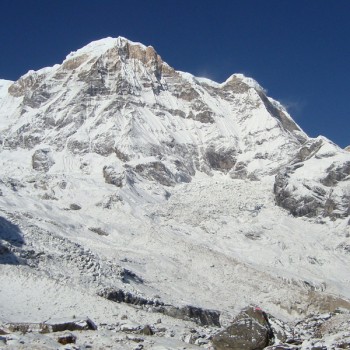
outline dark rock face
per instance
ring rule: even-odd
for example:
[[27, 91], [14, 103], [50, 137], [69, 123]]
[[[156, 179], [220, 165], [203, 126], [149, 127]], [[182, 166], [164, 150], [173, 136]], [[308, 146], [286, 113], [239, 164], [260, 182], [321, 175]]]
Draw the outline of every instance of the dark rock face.
[[194, 321], [199, 324], [203, 326], [215, 326], [220, 327], [220, 323], [219, 320], [220, 316], [220, 312], [216, 310], [212, 310], [204, 309], [197, 307], [187, 305], [183, 307], [165, 306], [160, 311], [166, 315], [176, 318], [190, 321]]
[[48, 147], [44, 149], [40, 149], [35, 151], [32, 157], [32, 166], [34, 170], [47, 172], [55, 163], [53, 159], [51, 151]]
[[140, 306], [147, 305], [153, 306], [158, 306], [162, 304], [156, 300], [156, 301], [148, 299], [142, 297], [120, 289], [105, 289], [99, 293], [100, 296], [112, 301], [120, 303], [122, 302], [124, 303], [136, 305]]
[[247, 177], [248, 173], [246, 168], [247, 164], [244, 162], [237, 162], [234, 167], [230, 172], [230, 177], [234, 179], [243, 179]]
[[301, 162], [306, 160], [310, 158], [317, 153], [317, 152], [321, 147], [323, 145], [323, 141], [321, 140], [317, 140], [316, 143], [313, 139], [311, 142], [308, 142], [304, 145], [300, 149], [297, 154], [295, 158], [295, 162]]
[[154, 331], [151, 327], [151, 326], [147, 324], [148, 325], [146, 325], [140, 330], [140, 334], [143, 334], [147, 336], [151, 336], [154, 335]]
[[114, 151], [116, 155], [121, 161], [125, 162], [129, 161], [129, 156], [121, 151], [117, 148], [114, 148]]
[[121, 187], [125, 186], [126, 184], [133, 185], [136, 176], [139, 176], [145, 179], [156, 182], [164, 186], [174, 186], [178, 183], [191, 181], [191, 177], [185, 165], [179, 161], [175, 161], [176, 170], [173, 172], [168, 169], [161, 161], [155, 161], [154, 162], [138, 164], [134, 168], [125, 163], [125, 168], [114, 167], [110, 165], [103, 168], [103, 173], [106, 183]]
[[210, 111], [202, 111], [200, 112], [195, 114], [192, 112], [191, 111], [187, 117], [187, 118], [192, 119], [196, 121], [198, 121], [202, 123], [209, 123], [211, 124], [215, 122], [214, 118], [213, 117], [213, 113]]
[[297, 125], [293, 120], [289, 118], [279, 109], [271, 103], [271, 102], [262, 91], [257, 90], [257, 94], [258, 93], [268, 112], [274, 117], [278, 120], [279, 120], [283, 127], [287, 130], [291, 132], [296, 131], [300, 131], [300, 129]]
[[109, 234], [104, 230], [98, 227], [89, 227], [89, 230], [95, 233], [96, 233], [101, 236], [108, 236]]
[[161, 162], [150, 162], [152, 163], [140, 164], [139, 164], [134, 168], [136, 173], [150, 180], [156, 181], [165, 186], [174, 186], [176, 183], [174, 176], [170, 170]]
[[134, 169], [135, 172], [141, 176], [149, 180], [158, 182], [162, 185], [167, 186], [173, 186], [177, 183], [183, 182], [187, 182], [187, 183], [191, 181], [191, 177], [184, 168], [183, 163], [174, 161], [177, 168], [177, 172], [173, 173], [161, 162], [156, 161], [152, 162], [143, 164], [138, 164]]
[[0, 216], [0, 264], [22, 264], [22, 259], [18, 256], [18, 252], [25, 243], [20, 227], [14, 224], [6, 218]]
[[350, 214], [350, 196], [345, 191], [341, 197], [334, 198], [332, 189], [327, 191], [322, 185], [329, 187], [335, 187], [340, 181], [344, 181], [350, 173], [350, 162], [347, 162], [337, 167], [333, 165], [328, 169], [328, 175], [320, 181], [321, 185], [316, 181], [314, 187], [304, 183], [298, 185], [304, 187], [304, 195], [296, 195], [293, 190], [293, 186], [290, 186], [290, 179], [296, 169], [303, 166], [303, 163], [296, 163], [295, 165], [287, 167], [275, 176], [274, 191], [276, 204], [288, 210], [293, 216], [300, 217], [300, 216], [313, 217], [320, 215], [334, 219], [346, 217]]
[[86, 140], [78, 140], [73, 137], [75, 136], [73, 136], [68, 140], [67, 145], [67, 147], [71, 153], [76, 154], [81, 154], [86, 153], [89, 151], [90, 143]]
[[[350, 162], [342, 159], [336, 158], [337, 149], [334, 145], [322, 138], [308, 140], [299, 150], [289, 164], [278, 172], [275, 178], [274, 189], [275, 198], [278, 205], [286, 209], [294, 216], [304, 216], [311, 217], [320, 216], [329, 217], [333, 219], [342, 218], [350, 215], [350, 195], [348, 190], [346, 190], [345, 181], [350, 180]], [[307, 178], [304, 180], [295, 176], [296, 171], [301, 167], [305, 167], [306, 172], [314, 173], [314, 179]], [[315, 162], [319, 162], [319, 174], [313, 170], [317, 166]], [[322, 163], [328, 164], [322, 167]]]
[[120, 275], [122, 282], [127, 284], [132, 283], [140, 284], [144, 283], [143, 279], [137, 275], [133, 272], [127, 269], [123, 268], [120, 273]]
[[116, 153], [114, 147], [114, 140], [113, 135], [109, 132], [98, 134], [92, 144], [92, 151], [103, 156], [107, 156], [113, 153]]
[[42, 76], [41, 76], [36, 73], [35, 73], [31, 75], [26, 75], [22, 77], [17, 81], [12, 84], [9, 88], [8, 91], [12, 96], [17, 97], [23, 96], [28, 90], [33, 89], [39, 86], [39, 85], [42, 80]]
[[206, 152], [206, 158], [208, 162], [210, 167], [214, 170], [218, 170], [223, 172], [226, 173], [231, 170], [234, 166], [236, 162], [235, 153], [235, 151], [231, 149], [227, 150], [216, 150], [212, 148], [209, 148]]
[[153, 300], [142, 297], [120, 289], [106, 289], [99, 292], [100, 296], [115, 302], [131, 304], [138, 306], [150, 306], [154, 312], [159, 312], [171, 317], [188, 321], [193, 321], [203, 326], [211, 326], [220, 327], [219, 317], [220, 319], [220, 312], [216, 310], [210, 310], [188, 305], [181, 307], [177, 307], [170, 305], [166, 305], [157, 299]]
[[180, 92], [176, 94], [178, 97], [186, 101], [192, 101], [199, 97], [199, 93], [188, 84], [185, 84], [182, 88], [181, 86]]
[[80, 210], [81, 208], [81, 206], [75, 203], [71, 203], [69, 208], [71, 209], [69, 210]]
[[245, 83], [238, 77], [233, 76], [225, 85], [224, 88], [224, 90], [235, 93], [236, 94], [245, 93], [250, 89], [249, 85], [248, 85]]
[[328, 187], [332, 187], [334, 186], [339, 182], [343, 180], [350, 175], [350, 162], [346, 162], [342, 164], [337, 166], [333, 163], [327, 170], [328, 174], [325, 178], [321, 179], [321, 183], [326, 186]]
[[233, 321], [230, 326], [218, 333], [213, 337], [212, 342], [216, 350], [222, 350], [226, 349], [235, 350], [261, 350], [268, 346], [273, 334], [266, 315], [264, 312], [257, 308], [249, 307], [241, 311], [241, 312]]
[[124, 174], [119, 174], [121, 173], [116, 172], [114, 168], [110, 166], [105, 166], [103, 169], [103, 175], [105, 179], [105, 182], [109, 184], [112, 184], [118, 187], [122, 187], [123, 185]]
[[276, 204], [286, 209], [294, 216], [298, 217], [303, 216], [312, 217], [316, 216], [321, 213], [325, 199], [324, 196], [318, 197], [314, 197], [310, 195], [308, 196], [297, 197], [289, 187], [289, 170], [284, 171], [286, 172], [281, 172], [275, 176], [274, 191]]

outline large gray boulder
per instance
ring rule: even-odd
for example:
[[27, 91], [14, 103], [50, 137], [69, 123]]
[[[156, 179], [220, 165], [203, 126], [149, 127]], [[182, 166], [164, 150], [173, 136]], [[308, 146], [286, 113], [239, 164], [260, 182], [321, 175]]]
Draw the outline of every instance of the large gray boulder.
[[268, 320], [266, 313], [261, 310], [261, 309], [253, 307], [247, 307], [239, 313], [228, 327], [213, 336], [212, 342], [216, 350], [259, 350], [263, 349], [269, 345], [270, 341], [273, 337], [273, 333]]

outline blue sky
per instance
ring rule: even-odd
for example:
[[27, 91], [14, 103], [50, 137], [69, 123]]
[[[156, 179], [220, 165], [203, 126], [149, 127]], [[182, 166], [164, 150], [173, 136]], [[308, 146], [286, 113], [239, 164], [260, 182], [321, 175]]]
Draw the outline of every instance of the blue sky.
[[343, 147], [350, 144], [350, 114], [349, 110], [350, 90], [350, 0], [173, 0], [0, 0], [0, 78], [15, 80], [31, 69], [36, 69], [62, 62], [67, 54], [94, 40], [109, 36], [115, 37], [121, 35], [154, 47], [164, 60], [176, 69], [207, 77], [219, 82], [226, 80], [232, 73], [243, 73], [254, 78], [268, 91], [269, 95], [285, 104], [296, 121], [310, 136], [324, 135]]

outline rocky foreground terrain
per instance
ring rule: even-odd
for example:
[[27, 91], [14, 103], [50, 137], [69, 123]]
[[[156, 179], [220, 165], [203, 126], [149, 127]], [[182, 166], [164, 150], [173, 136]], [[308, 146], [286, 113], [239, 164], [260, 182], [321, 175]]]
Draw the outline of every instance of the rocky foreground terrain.
[[350, 153], [323, 137], [310, 138], [299, 127], [281, 104], [269, 97], [256, 81], [236, 73], [221, 84], [173, 69], [150, 47], [121, 38], [107, 38], [90, 44], [68, 55], [62, 64], [28, 73], [15, 82], [0, 80], [0, 349], [199, 349], [350, 349], [350, 185]]

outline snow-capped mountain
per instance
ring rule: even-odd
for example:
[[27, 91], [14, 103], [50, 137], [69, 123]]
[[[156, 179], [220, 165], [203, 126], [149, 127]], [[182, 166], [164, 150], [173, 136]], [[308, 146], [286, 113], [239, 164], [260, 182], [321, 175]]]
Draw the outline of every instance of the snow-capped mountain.
[[[257, 81], [235, 73], [222, 84], [174, 70], [151, 48], [120, 37], [96, 41], [70, 54], [61, 64], [28, 73], [15, 82], [0, 80], [0, 263], [1, 275], [0, 302], [4, 308], [3, 319], [16, 320], [30, 315], [40, 320], [55, 316], [63, 316], [81, 296], [95, 300], [97, 309], [86, 308], [99, 320], [106, 299], [140, 305], [166, 315], [191, 319], [193, 314], [205, 313], [206, 324], [216, 326], [218, 314], [223, 325], [226, 317], [249, 304], [258, 304], [276, 316], [289, 320], [312, 311], [332, 311], [338, 307], [350, 308], [350, 281], [349, 277], [350, 255], [350, 185], [350, 153], [323, 137], [309, 138], [293, 120], [281, 104], [269, 97]], [[59, 305], [51, 305], [56, 289], [63, 294]], [[76, 302], [77, 311], [85, 310], [85, 303]], [[39, 292], [36, 286], [39, 282], [47, 292]], [[104, 317], [112, 318], [113, 310]], [[113, 303], [113, 309], [123, 307]]]

